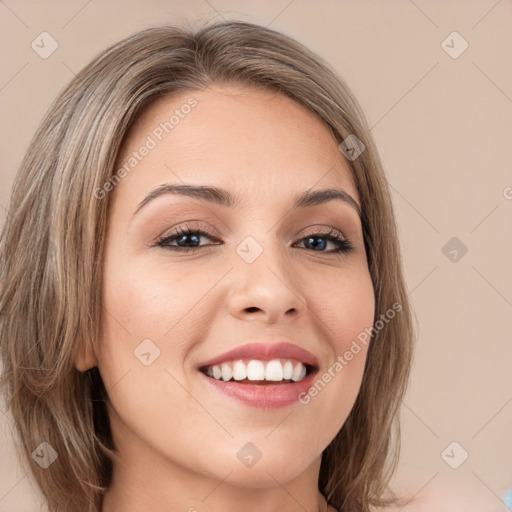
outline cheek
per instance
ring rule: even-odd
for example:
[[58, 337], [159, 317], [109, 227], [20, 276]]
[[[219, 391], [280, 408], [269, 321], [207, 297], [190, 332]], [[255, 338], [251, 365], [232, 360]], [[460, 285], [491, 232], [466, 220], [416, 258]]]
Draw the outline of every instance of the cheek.
[[168, 344], [176, 338], [175, 334], [189, 322], [190, 314], [194, 315], [202, 308], [201, 299], [207, 292], [209, 287], [208, 270], [203, 268], [198, 271], [184, 273], [179, 267], [160, 264], [137, 264], [132, 262], [130, 266], [119, 266], [111, 270], [105, 279], [104, 296], [105, 308], [110, 315], [106, 315], [107, 322], [115, 329], [125, 338], [129, 337], [134, 343], [137, 338], [153, 337]]
[[146, 380], [161, 372], [169, 378], [168, 370], [178, 377], [185, 373], [183, 364], [196, 339], [205, 339], [205, 330], [210, 324], [213, 304], [205, 300], [212, 286], [219, 278], [219, 269], [203, 268], [199, 271], [180, 271], [180, 267], [161, 264], [137, 264], [134, 258], [126, 257], [126, 263], [119, 258], [116, 265], [109, 265], [104, 277], [103, 300], [104, 305], [100, 349], [100, 367], [106, 386], [108, 381], [112, 386], [129, 371], [132, 379], [141, 370], [146, 371], [140, 377]]
[[333, 350], [333, 355], [341, 355], [350, 348], [352, 341], [367, 329], [372, 327], [375, 313], [375, 301], [373, 284], [369, 273], [364, 265], [340, 270], [324, 276], [318, 274], [307, 286], [308, 307], [312, 312], [315, 323], [322, 332], [323, 337], [327, 338]]
[[[305, 408], [309, 408], [312, 415], [323, 418], [323, 423], [330, 432], [323, 432], [324, 438], [331, 439], [341, 429], [355, 402], [361, 385], [375, 312], [374, 289], [370, 274], [361, 267], [361, 271], [340, 273], [338, 278], [326, 280], [315, 279], [315, 292], [308, 295], [312, 300], [310, 308], [317, 320], [316, 325], [322, 330], [321, 334], [329, 341], [330, 357], [326, 367], [321, 370], [307, 393], [301, 397], [300, 401]], [[322, 283], [325, 288], [321, 294]]]

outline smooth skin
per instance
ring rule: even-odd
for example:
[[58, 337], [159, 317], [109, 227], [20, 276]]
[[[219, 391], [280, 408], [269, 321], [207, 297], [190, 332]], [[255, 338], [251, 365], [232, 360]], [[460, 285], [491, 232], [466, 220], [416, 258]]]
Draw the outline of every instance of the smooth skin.
[[[348, 166], [328, 128], [317, 117], [287, 96], [264, 89], [216, 83], [205, 90], [160, 98], [146, 110], [128, 135], [118, 162], [120, 168], [164, 120], [193, 97], [198, 103], [112, 191], [104, 266], [103, 307], [99, 358], [87, 353], [76, 363], [80, 370], [97, 364], [110, 397], [109, 412], [115, 445], [121, 457], [114, 467], [113, 483], [105, 497], [102, 512], [171, 511], [226, 512], [274, 512], [333, 511], [317, 489], [322, 452], [340, 430], [352, 408], [359, 391], [368, 347], [363, 348], [307, 406], [297, 402], [284, 408], [266, 409], [244, 404], [211, 388], [196, 368], [199, 363], [257, 338], [283, 336], [316, 355], [320, 364], [319, 377], [333, 365], [337, 355], [343, 355], [360, 332], [372, 326], [375, 305], [373, 287], [367, 264], [359, 215], [352, 205], [337, 198], [316, 206], [291, 210], [292, 200], [302, 192], [334, 187], [344, 190], [360, 207], [360, 200]], [[225, 189], [240, 199], [235, 207], [221, 206], [201, 199], [172, 194], [161, 195], [133, 212], [150, 192], [163, 184], [209, 185]], [[180, 235], [167, 247], [156, 246], [156, 240], [184, 227], [209, 229], [215, 236], [187, 236], [184, 242], [193, 250], [177, 252]], [[331, 230], [352, 243], [352, 252], [335, 254], [336, 243], [323, 239], [308, 244], [312, 234]], [[258, 242], [264, 252], [249, 264], [235, 250], [248, 235]], [[161, 353], [148, 367], [134, 355], [143, 340], [149, 339]], [[249, 442], [261, 452], [261, 459], [250, 468], [241, 463], [236, 453]]]

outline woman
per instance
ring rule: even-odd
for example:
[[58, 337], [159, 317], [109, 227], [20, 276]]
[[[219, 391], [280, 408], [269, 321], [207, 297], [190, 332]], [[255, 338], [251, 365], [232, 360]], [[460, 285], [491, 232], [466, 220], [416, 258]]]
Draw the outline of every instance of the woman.
[[360, 106], [341, 78], [320, 58], [284, 34], [245, 22], [226, 21], [194, 30], [170, 26], [146, 29], [108, 48], [87, 65], [57, 97], [34, 137], [17, 176], [1, 241], [0, 347], [4, 366], [3, 389], [27, 461], [53, 512], [74, 511], [196, 510], [367, 511], [398, 501], [387, 486], [397, 463], [399, 440], [398, 411], [409, 377], [414, 337], [390, 195], [380, 159]]

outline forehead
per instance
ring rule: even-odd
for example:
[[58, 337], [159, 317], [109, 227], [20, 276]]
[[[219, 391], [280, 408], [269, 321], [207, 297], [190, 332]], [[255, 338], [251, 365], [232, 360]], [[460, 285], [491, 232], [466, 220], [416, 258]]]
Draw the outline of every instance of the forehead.
[[191, 183], [209, 185], [256, 194], [271, 190], [292, 196], [309, 188], [341, 187], [359, 201], [351, 170], [329, 128], [315, 114], [284, 94], [262, 87], [249, 87], [230, 84], [213, 84], [204, 90], [194, 90], [163, 96], [152, 102], [138, 117], [125, 138], [117, 163], [119, 168], [150, 140], [153, 147], [137, 164], [134, 170], [121, 186], [143, 191], [166, 182], [177, 183], [181, 180]]

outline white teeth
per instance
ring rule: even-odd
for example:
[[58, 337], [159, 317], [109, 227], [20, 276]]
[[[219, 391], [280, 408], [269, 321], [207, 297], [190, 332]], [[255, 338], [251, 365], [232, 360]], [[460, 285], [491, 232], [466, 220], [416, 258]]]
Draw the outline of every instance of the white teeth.
[[265, 380], [265, 367], [262, 361], [256, 360], [251, 360], [247, 367], [247, 376], [248, 380]]
[[283, 369], [283, 378], [287, 380], [291, 379], [293, 372], [293, 364], [289, 361], [287, 361], [284, 366]]
[[295, 382], [303, 380], [307, 374], [305, 365], [300, 362], [294, 362], [287, 360], [274, 359], [269, 361], [251, 360], [245, 361], [239, 360], [232, 362], [226, 362], [219, 365], [210, 366], [206, 370], [207, 375], [218, 380], [228, 381], [232, 380], [237, 381], [241, 381], [247, 379], [253, 381], [262, 381], [264, 380], [278, 382], [284, 380], [291, 380]]
[[294, 367], [291, 379], [294, 381], [299, 381], [303, 379], [305, 375], [306, 371], [305, 367], [299, 362]]
[[220, 379], [222, 375], [222, 371], [220, 367], [218, 365], [214, 365], [212, 371], [213, 369], [213, 376], [214, 378], [219, 380]]
[[229, 381], [232, 377], [233, 372], [230, 366], [226, 363], [225, 363], [223, 364], [222, 365], [222, 380], [227, 381]]
[[247, 370], [246, 365], [242, 362], [244, 361], [237, 361], [234, 363], [233, 370], [233, 378], [237, 381], [243, 380], [247, 378]]
[[272, 360], [267, 363], [265, 374], [265, 379], [269, 381], [279, 381], [283, 380], [283, 368], [279, 360]]

